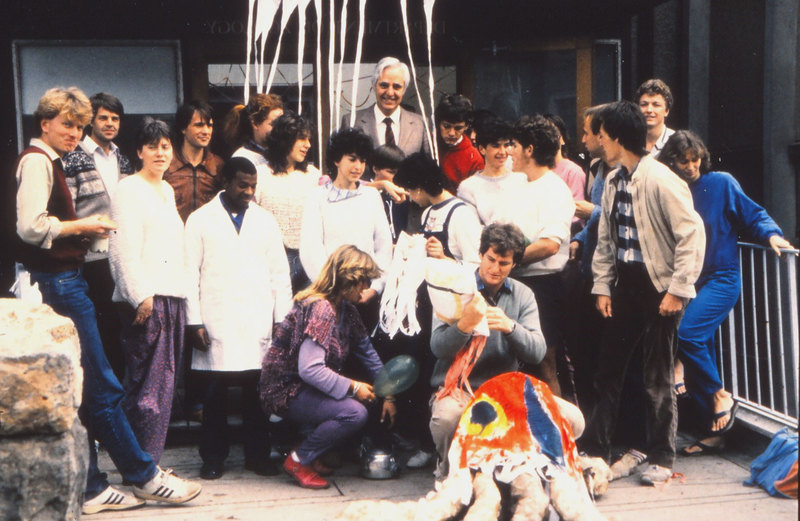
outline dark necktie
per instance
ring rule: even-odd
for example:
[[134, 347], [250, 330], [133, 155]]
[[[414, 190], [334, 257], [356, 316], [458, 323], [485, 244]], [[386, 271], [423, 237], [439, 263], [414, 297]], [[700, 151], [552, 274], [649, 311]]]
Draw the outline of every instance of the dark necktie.
[[392, 120], [390, 117], [386, 117], [383, 121], [386, 125], [385, 138], [385, 145], [396, 145], [395, 138], [394, 134], [392, 130]]

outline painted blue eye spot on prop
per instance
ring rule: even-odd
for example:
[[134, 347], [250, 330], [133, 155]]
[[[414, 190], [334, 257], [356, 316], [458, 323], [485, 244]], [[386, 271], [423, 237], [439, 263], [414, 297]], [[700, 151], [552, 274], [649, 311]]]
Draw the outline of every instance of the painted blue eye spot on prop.
[[485, 401], [479, 401], [474, 404], [471, 410], [470, 421], [471, 423], [481, 425], [485, 428], [499, 417], [493, 405]]

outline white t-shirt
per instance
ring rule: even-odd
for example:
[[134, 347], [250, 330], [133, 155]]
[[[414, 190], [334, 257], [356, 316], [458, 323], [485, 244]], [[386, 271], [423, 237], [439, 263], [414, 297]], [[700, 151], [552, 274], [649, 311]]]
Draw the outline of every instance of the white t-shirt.
[[512, 275], [521, 276], [543, 275], [562, 271], [568, 259], [569, 250], [570, 227], [575, 208], [575, 204], [570, 190], [564, 181], [551, 170], [537, 180], [528, 182], [526, 187], [510, 200], [507, 206], [498, 213], [497, 220], [515, 223], [520, 227], [527, 241], [532, 243], [542, 238], [549, 238], [561, 244], [558, 253], [541, 261], [517, 267]]

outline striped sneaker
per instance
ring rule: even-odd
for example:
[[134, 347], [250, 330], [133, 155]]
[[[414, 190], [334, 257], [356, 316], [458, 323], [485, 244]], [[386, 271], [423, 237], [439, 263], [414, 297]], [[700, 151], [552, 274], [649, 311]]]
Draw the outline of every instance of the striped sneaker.
[[641, 452], [631, 448], [618, 460], [610, 467], [612, 474], [612, 479], [618, 479], [629, 476], [636, 468], [647, 460], [647, 455]]
[[119, 490], [109, 485], [107, 488], [94, 498], [84, 501], [82, 508], [82, 513], [86, 515], [94, 514], [98, 512], [115, 510], [115, 511], [135, 509], [143, 506], [145, 501], [134, 496]]
[[201, 485], [195, 482], [179, 478], [174, 475], [170, 469], [166, 470], [159, 468], [157, 473], [152, 479], [141, 486], [134, 486], [133, 491], [134, 495], [139, 498], [167, 503], [184, 503], [193, 499], [199, 495], [202, 489]]

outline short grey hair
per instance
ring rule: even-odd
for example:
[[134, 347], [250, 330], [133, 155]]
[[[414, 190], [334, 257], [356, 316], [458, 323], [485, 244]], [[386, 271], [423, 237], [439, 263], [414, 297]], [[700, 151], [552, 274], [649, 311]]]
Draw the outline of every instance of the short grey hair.
[[404, 80], [404, 87], [407, 88], [410, 82], [410, 72], [409, 68], [405, 63], [394, 57], [388, 56], [383, 58], [377, 63], [373, 76], [373, 85], [376, 85], [383, 71], [388, 68], [399, 67], [402, 69]]

